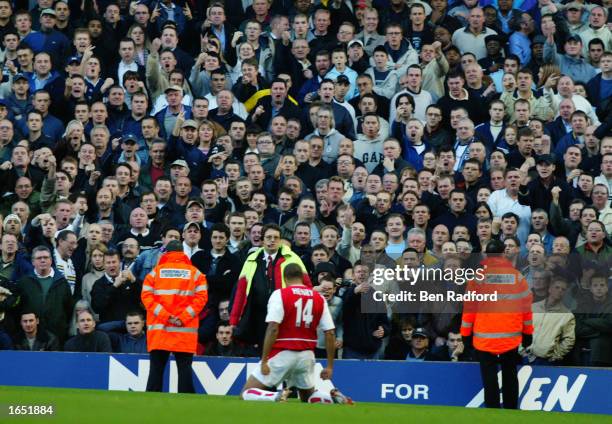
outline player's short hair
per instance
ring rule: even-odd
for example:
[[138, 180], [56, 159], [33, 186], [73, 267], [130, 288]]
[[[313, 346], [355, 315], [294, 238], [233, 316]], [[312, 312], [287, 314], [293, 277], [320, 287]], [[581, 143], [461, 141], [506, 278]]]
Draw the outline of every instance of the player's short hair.
[[284, 277], [286, 281], [289, 280], [295, 280], [300, 279], [298, 280], [303, 281], [303, 277], [304, 273], [302, 269], [299, 265], [295, 263], [291, 263], [286, 266], [284, 270]]

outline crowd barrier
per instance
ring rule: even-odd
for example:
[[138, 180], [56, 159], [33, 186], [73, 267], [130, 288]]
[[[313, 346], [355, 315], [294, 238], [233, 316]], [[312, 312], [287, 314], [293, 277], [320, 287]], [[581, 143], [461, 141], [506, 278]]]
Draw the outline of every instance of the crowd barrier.
[[[337, 387], [357, 401], [405, 403], [410, 404], [482, 407], [484, 399], [478, 363], [466, 363], [376, 361], [338, 360], [335, 364], [332, 381], [317, 380], [317, 387], [324, 389]], [[149, 371], [149, 355], [0, 351], [0, 385], [13, 386], [32, 386], [134, 391], [144, 391]], [[612, 369], [561, 367], [540, 367], [522, 366], [519, 371], [520, 408], [526, 410], [557, 411], [612, 414]], [[194, 379], [197, 392], [215, 395], [237, 395], [251, 370], [258, 361], [254, 358], [195, 357], [193, 363]], [[165, 390], [177, 392], [177, 373], [175, 363], [170, 362], [170, 373], [166, 373]], [[318, 362], [317, 371], [323, 368]]]

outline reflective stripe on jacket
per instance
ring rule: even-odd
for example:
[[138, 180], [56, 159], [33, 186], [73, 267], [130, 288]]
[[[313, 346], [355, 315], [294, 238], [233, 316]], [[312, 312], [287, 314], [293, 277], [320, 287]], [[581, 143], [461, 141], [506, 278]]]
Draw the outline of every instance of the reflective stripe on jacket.
[[467, 292], [474, 292], [480, 294], [497, 294], [497, 300], [473, 301], [465, 301], [462, 318], [461, 331], [462, 336], [468, 336], [473, 335], [473, 345], [478, 350], [496, 354], [500, 354], [516, 348], [521, 344], [523, 334], [533, 334], [532, 311], [531, 312], [532, 294], [523, 275], [515, 269], [507, 259], [500, 257], [492, 257], [481, 261], [485, 268], [485, 280], [473, 280], [468, 283]]
[[[183, 252], [168, 252], [161, 256], [159, 263], [145, 278], [141, 297], [147, 311], [147, 345], [148, 351], [157, 350], [165, 350], [173, 352], [180, 352], [195, 353], [197, 346], [197, 334], [199, 323], [198, 315], [208, 301], [207, 283], [205, 275], [192, 265], [188, 257]], [[177, 317], [182, 323], [181, 327], [168, 322], [171, 316]]]

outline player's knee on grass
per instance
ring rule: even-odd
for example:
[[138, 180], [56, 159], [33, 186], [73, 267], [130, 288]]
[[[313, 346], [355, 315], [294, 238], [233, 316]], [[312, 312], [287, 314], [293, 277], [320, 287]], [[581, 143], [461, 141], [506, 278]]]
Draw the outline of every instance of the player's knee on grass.
[[317, 390], [318, 391], [314, 391], [308, 399], [308, 403], [316, 403], [329, 404], [333, 404], [333, 400], [330, 394], [328, 393]]
[[270, 391], [270, 388], [266, 386], [254, 377], [253, 376], [249, 376], [246, 383], [242, 389], [241, 392], [240, 396], [244, 399], [244, 394], [247, 390], [252, 389], [256, 389]]

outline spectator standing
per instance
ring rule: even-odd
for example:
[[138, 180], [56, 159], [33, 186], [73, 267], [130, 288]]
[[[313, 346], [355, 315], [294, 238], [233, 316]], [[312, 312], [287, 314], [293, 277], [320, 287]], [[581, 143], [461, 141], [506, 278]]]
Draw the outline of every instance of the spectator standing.
[[151, 365], [146, 391], [161, 391], [164, 371], [171, 352], [175, 355], [178, 371], [178, 391], [182, 393], [194, 393], [191, 364], [197, 345], [198, 315], [206, 303], [208, 298], [206, 277], [197, 270], [183, 252], [183, 246], [177, 241], [171, 241], [166, 248], [167, 253], [162, 256], [158, 264], [144, 280], [141, 298], [147, 312], [147, 347], [151, 357]]
[[[490, 257], [481, 262], [485, 267], [485, 277], [499, 283], [480, 284], [481, 289], [471, 280], [466, 291], [474, 291], [482, 293], [493, 293], [511, 300], [504, 302], [503, 310], [498, 309], [494, 300], [484, 307], [476, 309], [475, 302], [465, 302], [460, 333], [464, 337], [472, 337], [473, 343], [480, 366], [485, 395], [485, 406], [489, 408], [500, 408], [498, 377], [498, 365], [501, 365], [502, 373], [503, 406], [507, 409], [517, 409], [519, 392], [517, 370], [519, 345], [527, 346], [531, 345], [533, 330], [531, 304], [531, 293], [524, 278], [507, 259], [500, 257]], [[486, 254], [500, 255], [506, 248], [502, 242], [494, 240], [487, 245]], [[469, 339], [467, 345], [473, 345]]]
[[554, 277], [549, 285], [547, 298], [532, 305], [534, 327], [533, 344], [527, 348], [535, 357], [531, 363], [538, 365], [554, 365], [559, 364], [574, 346], [576, 321], [574, 316], [571, 312], [562, 302], [569, 285], [567, 280], [559, 277]]
[[34, 272], [30, 275], [25, 276], [18, 282], [23, 293], [22, 308], [34, 311], [40, 319], [43, 327], [57, 336], [61, 345], [65, 341], [68, 333], [68, 323], [72, 313], [73, 297], [67, 281], [61, 274], [52, 268], [52, 259], [51, 252], [46, 246], [33, 248], [32, 257]]

